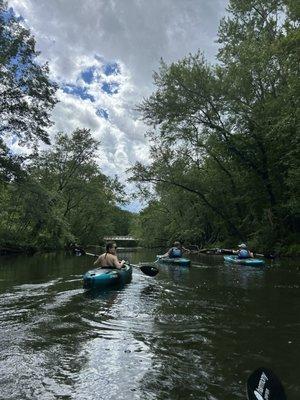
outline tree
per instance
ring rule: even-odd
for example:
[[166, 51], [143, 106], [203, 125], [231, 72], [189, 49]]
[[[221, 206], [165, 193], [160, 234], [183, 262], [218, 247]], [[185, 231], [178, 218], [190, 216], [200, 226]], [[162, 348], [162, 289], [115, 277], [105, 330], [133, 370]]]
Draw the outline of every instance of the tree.
[[117, 204], [123, 201], [124, 195], [123, 188], [116, 179], [111, 179], [102, 174], [96, 162], [96, 153], [100, 143], [94, 139], [88, 129], [77, 129], [69, 136], [63, 133], [56, 134], [53, 147], [32, 156], [29, 171], [30, 176], [40, 183], [47, 192], [57, 213], [69, 228], [69, 232], [83, 244], [90, 244], [106, 234], [114, 232], [119, 221]]
[[60, 133], [55, 136], [53, 145], [46, 150], [36, 151], [31, 155], [26, 167], [26, 174], [21, 181], [14, 180], [8, 184], [2, 183], [0, 199], [1, 218], [0, 225], [0, 245], [8, 248], [16, 246], [54, 249], [59, 248], [68, 243], [76, 241], [83, 245], [98, 242], [105, 235], [114, 233], [119, 234], [128, 234], [131, 214], [118, 208], [118, 204], [124, 201], [124, 194], [123, 189], [116, 179], [110, 179], [103, 174], [96, 162], [96, 154], [99, 144], [87, 129], [77, 129], [70, 135]]
[[264, 2], [249, 0], [243, 2], [232, 0], [229, 6], [230, 15], [221, 21], [219, 32], [220, 51], [218, 55], [219, 63], [214, 66], [208, 64], [202, 54], [190, 55], [179, 61], [168, 66], [163, 61], [158, 72], [153, 75], [157, 89], [149, 98], [144, 100], [139, 108], [144, 119], [152, 129], [148, 134], [151, 138], [153, 162], [149, 168], [137, 163], [132, 170], [132, 180], [141, 183], [153, 182], [158, 194], [175, 187], [193, 195], [211, 217], [215, 233], [226, 230], [228, 235], [235, 240], [244, 238], [255, 237], [269, 246], [286, 240], [288, 232], [295, 230], [297, 218], [295, 204], [290, 191], [291, 182], [298, 174], [299, 168], [296, 162], [299, 149], [299, 53], [296, 49], [299, 43], [299, 15], [293, 1], [268, 0]]
[[35, 48], [35, 41], [29, 30], [22, 25], [21, 19], [16, 17], [12, 9], [8, 8], [6, 1], [0, 0], [0, 124], [0, 172], [4, 177], [16, 172], [16, 166], [21, 161], [11, 154], [5, 144], [7, 138], [18, 140], [21, 145], [33, 146], [38, 139], [50, 144], [47, 128], [51, 125], [50, 113], [56, 102], [55, 93], [58, 86], [49, 79], [49, 69], [47, 64], [41, 65], [38, 61], [38, 53]]

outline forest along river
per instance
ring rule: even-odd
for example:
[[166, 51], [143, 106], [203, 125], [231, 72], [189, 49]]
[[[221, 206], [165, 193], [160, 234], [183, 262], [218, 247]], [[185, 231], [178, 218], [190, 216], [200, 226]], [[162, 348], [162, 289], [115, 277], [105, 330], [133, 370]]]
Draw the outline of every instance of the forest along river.
[[[0, 399], [10, 400], [43, 399], [113, 400], [152, 399], [245, 399], [245, 382], [252, 371], [261, 366], [272, 368], [284, 383], [289, 400], [300, 399], [300, 344], [300, 300], [299, 296], [300, 276], [299, 263], [285, 260], [271, 264], [264, 268], [225, 266], [221, 257], [204, 256], [194, 257], [191, 268], [162, 266], [156, 278], [146, 277], [138, 270], [134, 270], [132, 282], [124, 288], [91, 296], [82, 289], [82, 274], [91, 267], [93, 259], [61, 253], [0, 258], [0, 305], [1, 309], [0, 336]], [[154, 260], [156, 251], [141, 251], [125, 255], [134, 263]]]

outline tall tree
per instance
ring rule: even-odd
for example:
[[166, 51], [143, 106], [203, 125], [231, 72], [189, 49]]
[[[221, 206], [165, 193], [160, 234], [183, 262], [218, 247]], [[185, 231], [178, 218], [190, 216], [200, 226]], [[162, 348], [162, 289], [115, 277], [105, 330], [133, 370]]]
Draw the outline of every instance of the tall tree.
[[62, 219], [67, 224], [72, 235], [83, 243], [93, 242], [108, 233], [114, 232], [118, 219], [116, 215], [117, 204], [122, 203], [124, 198], [123, 188], [116, 179], [110, 179], [101, 172], [96, 160], [96, 154], [100, 143], [93, 138], [89, 130], [85, 129], [77, 129], [70, 136], [63, 133], [57, 134], [53, 145], [50, 149], [32, 156], [31, 165], [29, 169], [30, 176], [40, 183], [49, 194], [54, 208], [60, 213]]
[[205, 209], [211, 213], [216, 232], [225, 224], [228, 235], [234, 238], [243, 238], [255, 235], [271, 243], [284, 240], [288, 231], [295, 230], [297, 218], [291, 187], [299, 169], [296, 161], [299, 149], [299, 80], [299, 13], [294, 1], [274, 0], [261, 1], [253, 0], [240, 1], [232, 0], [229, 5], [229, 16], [221, 21], [219, 32], [220, 51], [218, 55], [219, 63], [214, 66], [208, 64], [202, 54], [191, 55], [169, 66], [162, 62], [159, 72], [153, 75], [157, 90], [141, 104], [140, 109], [145, 121], [153, 128], [149, 134], [153, 140], [152, 150], [153, 162], [150, 167], [137, 164], [132, 170], [132, 179], [140, 183], [153, 182], [158, 193], [172, 185], [195, 196]]
[[2, 175], [9, 177], [10, 173], [15, 171], [20, 160], [16, 160], [4, 143], [9, 139], [17, 140], [22, 145], [32, 146], [38, 139], [49, 144], [47, 129], [51, 124], [50, 113], [56, 102], [55, 93], [58, 86], [49, 79], [49, 69], [47, 64], [42, 65], [38, 60], [39, 52], [36, 51], [35, 41], [29, 30], [23, 26], [21, 18], [17, 18], [10, 7], [9, 9], [6, 1], [0, 0], [0, 152], [0, 171]]

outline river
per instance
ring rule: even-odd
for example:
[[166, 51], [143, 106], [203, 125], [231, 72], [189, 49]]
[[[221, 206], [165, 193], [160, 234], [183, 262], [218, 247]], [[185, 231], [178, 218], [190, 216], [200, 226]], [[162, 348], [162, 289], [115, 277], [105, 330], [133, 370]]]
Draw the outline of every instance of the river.
[[[0, 257], [0, 400], [44, 399], [108, 400], [201, 399], [207, 400], [246, 399], [245, 384], [251, 372], [261, 366], [271, 368], [283, 382], [289, 400], [300, 400], [300, 299], [299, 295], [300, 279], [299, 262], [286, 260], [273, 262], [262, 268], [223, 265], [222, 257], [206, 256], [192, 257], [193, 262], [190, 268], [167, 266], [161, 266], [159, 274], [153, 278], [143, 275], [138, 269], [134, 270], [132, 282], [123, 288], [95, 294], [90, 294], [82, 289], [82, 274], [91, 267], [93, 259], [87, 256], [78, 257], [63, 253], [50, 253], [31, 256]], [[141, 251], [125, 254], [134, 263], [154, 260], [156, 251]]]

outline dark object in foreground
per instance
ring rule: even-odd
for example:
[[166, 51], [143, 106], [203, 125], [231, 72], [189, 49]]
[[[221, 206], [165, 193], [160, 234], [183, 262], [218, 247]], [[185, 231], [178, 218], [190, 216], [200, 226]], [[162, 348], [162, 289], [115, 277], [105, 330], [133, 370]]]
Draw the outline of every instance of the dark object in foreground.
[[251, 374], [247, 381], [247, 396], [248, 400], [287, 400], [284, 389], [281, 383], [277, 377], [271, 370], [264, 368], [259, 368]]
[[142, 271], [142, 272], [148, 276], [154, 277], [155, 276], [158, 274], [159, 270], [156, 266], [152, 265], [143, 265], [138, 268]]

